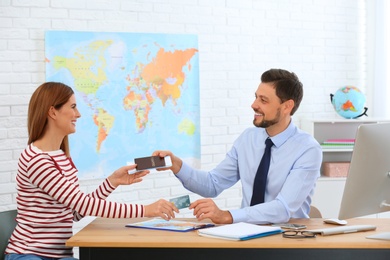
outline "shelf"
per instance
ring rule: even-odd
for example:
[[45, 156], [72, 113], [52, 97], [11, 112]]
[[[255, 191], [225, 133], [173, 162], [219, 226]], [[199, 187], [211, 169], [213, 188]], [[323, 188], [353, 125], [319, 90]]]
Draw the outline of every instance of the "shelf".
[[[321, 144], [330, 139], [355, 139], [357, 130], [361, 124], [370, 124], [375, 123], [390, 122], [390, 119], [379, 119], [366, 118], [362, 119], [303, 119], [300, 125], [302, 129], [310, 134]], [[321, 175], [318, 179], [312, 200], [312, 205], [316, 206], [321, 212], [324, 218], [333, 218], [338, 216], [339, 209], [347, 177], [332, 177], [324, 176], [321, 171]], [[350, 162], [352, 157], [353, 147], [333, 147], [329, 148], [321, 146], [323, 157], [323, 162]]]

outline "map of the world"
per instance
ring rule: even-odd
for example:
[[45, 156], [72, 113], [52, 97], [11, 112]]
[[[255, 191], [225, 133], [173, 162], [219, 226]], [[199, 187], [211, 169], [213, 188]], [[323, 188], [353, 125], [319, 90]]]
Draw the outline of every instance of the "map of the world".
[[129, 33], [47, 31], [45, 37], [46, 80], [65, 83], [73, 88], [81, 116], [76, 123], [76, 133], [69, 136], [72, 159], [79, 171], [79, 179], [103, 178], [109, 175], [115, 170], [138, 157], [150, 156], [154, 150], [169, 150], [193, 166], [199, 166], [200, 156], [199, 101], [199, 80], [198, 43], [196, 35]]

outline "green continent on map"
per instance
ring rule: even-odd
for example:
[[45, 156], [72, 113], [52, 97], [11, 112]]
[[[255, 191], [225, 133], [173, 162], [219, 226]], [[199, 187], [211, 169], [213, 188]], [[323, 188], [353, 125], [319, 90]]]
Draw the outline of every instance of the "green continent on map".
[[184, 119], [179, 125], [178, 128], [178, 132], [186, 134], [190, 136], [194, 135], [196, 129], [196, 125], [192, 121], [188, 119]]
[[100, 108], [97, 110], [97, 114], [95, 114], [93, 119], [95, 124], [98, 128], [98, 132], [97, 141], [96, 151], [99, 152], [102, 143], [107, 137], [114, 123], [115, 119], [115, 117], [107, 113], [104, 109]]
[[174, 105], [176, 105], [176, 101], [181, 97], [181, 88], [186, 76], [182, 68], [187, 65], [189, 70], [191, 70], [190, 60], [198, 50], [194, 48], [187, 49], [183, 51], [181, 50], [170, 51], [166, 52], [164, 48], [160, 48], [152, 61], [146, 64], [138, 63], [134, 69], [132, 75], [129, 75], [127, 79], [129, 83], [128, 88], [127, 86], [128, 93], [123, 101], [124, 107], [127, 110], [133, 110], [136, 118], [136, 126], [138, 132], [142, 132], [145, 128], [148, 122], [148, 116], [151, 109], [151, 105], [155, 100], [156, 98], [160, 99], [164, 106], [168, 99], [171, 99]]

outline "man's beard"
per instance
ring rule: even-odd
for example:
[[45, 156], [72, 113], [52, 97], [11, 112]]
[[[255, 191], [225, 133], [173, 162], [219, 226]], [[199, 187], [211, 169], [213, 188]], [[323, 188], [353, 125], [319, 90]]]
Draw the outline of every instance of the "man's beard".
[[278, 108], [276, 116], [271, 120], [265, 120], [263, 115], [263, 120], [261, 122], [257, 123], [256, 122], [256, 117], [253, 121], [253, 123], [256, 127], [267, 128], [278, 123], [280, 120], [280, 108]]

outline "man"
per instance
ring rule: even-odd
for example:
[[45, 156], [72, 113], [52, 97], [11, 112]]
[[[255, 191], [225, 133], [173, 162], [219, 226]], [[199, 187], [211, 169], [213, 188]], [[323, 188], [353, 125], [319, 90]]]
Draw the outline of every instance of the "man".
[[[295, 74], [281, 69], [270, 69], [261, 75], [261, 82], [257, 89], [252, 107], [255, 113], [253, 123], [255, 127], [248, 128], [236, 139], [231, 149], [227, 154], [225, 159], [214, 169], [208, 172], [194, 169], [173, 154], [169, 151], [155, 151], [153, 155], [165, 156], [170, 155], [172, 159], [172, 167], [169, 168], [183, 184], [185, 188], [207, 198], [194, 201], [190, 206], [198, 220], [209, 219], [218, 224], [226, 224], [240, 222], [244, 222], [260, 224], [286, 222], [291, 218], [307, 218], [310, 209], [311, 197], [313, 195], [316, 181], [319, 176], [322, 159], [322, 152], [319, 144], [313, 137], [297, 128], [292, 121], [292, 116], [298, 108], [303, 96], [302, 84]], [[241, 179], [243, 199], [240, 209], [228, 210], [222, 210], [217, 207], [213, 200], [206, 197], [216, 197], [224, 190], [234, 185]], [[268, 137], [272, 142], [268, 174], [266, 173], [265, 191], [254, 191], [256, 173], [265, 151], [265, 142]], [[264, 202], [253, 202], [252, 196], [264, 197]]]

